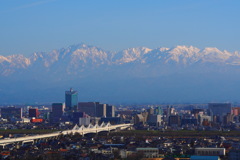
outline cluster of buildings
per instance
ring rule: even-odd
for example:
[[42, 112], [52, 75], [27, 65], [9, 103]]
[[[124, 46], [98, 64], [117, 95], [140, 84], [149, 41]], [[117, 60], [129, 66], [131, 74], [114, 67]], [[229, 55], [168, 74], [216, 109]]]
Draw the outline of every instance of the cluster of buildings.
[[121, 118], [115, 116], [115, 106], [107, 104], [102, 104], [98, 102], [78, 102], [78, 92], [71, 89], [65, 92], [65, 103], [52, 103], [51, 107], [42, 109], [29, 107], [27, 109], [22, 107], [5, 107], [1, 108], [1, 120], [9, 122], [20, 122], [24, 123], [28, 122], [35, 123], [41, 123], [45, 122], [53, 124], [64, 123], [68, 123], [82, 125], [88, 125], [91, 123], [97, 123], [106, 122], [119, 123]]
[[178, 107], [158, 105], [156, 106], [136, 108], [132, 107], [126, 108], [117, 107], [107, 104], [102, 104], [98, 102], [78, 102], [78, 92], [71, 89], [65, 92], [65, 103], [54, 103], [49, 107], [5, 107], [1, 108], [1, 117], [0, 121], [9, 122], [39, 123], [58, 124], [76, 124], [80, 125], [99, 124], [103, 122], [110, 122], [111, 124], [128, 123], [133, 123], [136, 129], [147, 129], [164, 130], [168, 129], [173, 130], [180, 130], [184, 129], [191, 130], [240, 130], [240, 107], [233, 107], [231, 103], [210, 103], [204, 107], [196, 107], [189, 109], [179, 109]]
[[[128, 123], [134, 123], [133, 130], [156, 130], [160, 133], [163, 133], [181, 130], [192, 130], [227, 131], [240, 131], [240, 107], [234, 106], [230, 103], [210, 103], [206, 105], [178, 107], [177, 105], [173, 106], [165, 105], [140, 106], [116, 106], [94, 102], [78, 102], [78, 92], [71, 89], [65, 92], [65, 103], [53, 103], [49, 106], [44, 106], [32, 107], [28, 106], [18, 107], [1, 107], [0, 129], [51, 129], [62, 130], [69, 129], [76, 124], [80, 125], [99, 124], [103, 122], [110, 122], [111, 124]], [[7, 148], [4, 152], [0, 152], [0, 156], [4, 156], [6, 150], [8, 157], [17, 158], [22, 158], [31, 153], [30, 157], [36, 155], [43, 155], [42, 159], [53, 156], [58, 156], [59, 159], [68, 159], [70, 156], [78, 159], [93, 159], [97, 158], [108, 159], [156, 159], [160, 160], [169, 158], [187, 160], [206, 159], [240, 159], [240, 146], [238, 137], [232, 137], [227, 140], [216, 135], [215, 137], [197, 137], [192, 138], [184, 137], [167, 137], [143, 135], [142, 137], [129, 135], [108, 134], [108, 136], [92, 136], [87, 135], [83, 137], [79, 135], [72, 135], [60, 137], [50, 140], [45, 140], [26, 146], [13, 146], [14, 149]], [[7, 138], [4, 134], [2, 138]], [[27, 147], [28, 153], [25, 152]]]
[[78, 92], [71, 89], [70, 90], [65, 92], [65, 103], [53, 103], [52, 105], [52, 109], [49, 115], [49, 117], [50, 123], [69, 122], [71, 122], [75, 124], [84, 125], [88, 125], [91, 123], [99, 123], [99, 121], [104, 122], [109, 121], [116, 122], [119, 120], [118, 119], [115, 115], [115, 107], [111, 105], [106, 104], [102, 104], [98, 102], [78, 102]]
[[163, 109], [160, 107], [152, 107], [144, 110], [135, 114], [134, 119], [133, 117], [135, 126], [142, 128], [146, 128], [147, 126], [151, 126], [157, 129], [172, 129], [176, 130], [187, 129], [194, 130], [199, 129], [197, 130], [214, 129], [221, 129], [238, 130], [240, 127], [240, 107], [232, 107], [232, 103], [209, 103], [207, 107], [203, 108], [182, 109], [178, 109], [171, 106], [168, 106]]
[[158, 127], [162, 125], [163, 112], [161, 107], [158, 107], [154, 108], [152, 107], [146, 110], [144, 110], [144, 112], [139, 113], [141, 114], [136, 114], [134, 118], [134, 124], [136, 125], [140, 124], [144, 124], [146, 123], [152, 126], [156, 126]]

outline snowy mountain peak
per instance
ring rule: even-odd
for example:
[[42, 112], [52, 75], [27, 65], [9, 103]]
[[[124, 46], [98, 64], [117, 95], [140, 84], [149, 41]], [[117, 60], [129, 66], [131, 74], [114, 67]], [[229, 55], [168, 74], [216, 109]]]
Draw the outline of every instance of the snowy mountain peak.
[[129, 48], [125, 50], [119, 52], [114, 56], [114, 60], [117, 61], [115, 62], [120, 64], [132, 62], [136, 60], [140, 59], [146, 54], [147, 54], [153, 50], [145, 47], [138, 47], [136, 48]]
[[169, 53], [181, 55], [182, 54], [184, 54], [189, 56], [193, 56], [192, 55], [197, 53], [201, 50], [197, 48], [192, 46], [189, 47], [185, 46], [178, 46], [172, 49], [171, 50]]
[[164, 47], [152, 49], [145, 47], [140, 47], [130, 48], [117, 52], [106, 51], [100, 48], [80, 43], [81, 44], [72, 45], [66, 48], [51, 51], [47, 53], [45, 52], [35, 52], [28, 58], [22, 55], [0, 56], [0, 74], [13, 73], [18, 69], [32, 68], [42, 70], [39, 68], [44, 68], [50, 71], [56, 69], [63, 70], [67, 70], [69, 74], [72, 71], [76, 72], [83, 71], [90, 68], [97, 68], [102, 65], [110, 66], [115, 65], [134, 64], [138, 64], [142, 65], [146, 64], [151, 65], [164, 65], [166, 64], [173, 65], [177, 64], [186, 66], [190, 66], [199, 63], [203, 64], [206, 63], [218, 64], [219, 63], [227, 65], [240, 65], [240, 55], [237, 51], [232, 53], [227, 51], [226, 50], [222, 51], [216, 48], [208, 47], [202, 50], [198, 48], [191, 46], [177, 46], [173, 48], [168, 48]]
[[162, 47], [160, 48], [159, 49], [160, 52], [165, 52], [169, 50], [170, 50], [170, 48]]
[[10, 62], [8, 59], [8, 58], [5, 57], [0, 55], [0, 63], [5, 62], [3, 61]]

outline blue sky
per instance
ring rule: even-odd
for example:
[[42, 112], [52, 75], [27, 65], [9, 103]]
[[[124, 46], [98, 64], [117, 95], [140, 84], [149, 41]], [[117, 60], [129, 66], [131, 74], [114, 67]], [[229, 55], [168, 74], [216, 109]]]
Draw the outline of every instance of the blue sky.
[[161, 47], [173, 47], [177, 45], [192, 45], [200, 48], [209, 47], [216, 47], [222, 50], [225, 49], [231, 51], [240, 50], [240, 0], [69, 0], [0, 0], [0, 55], [22, 54], [29, 55], [36, 51], [47, 51], [64, 47], [82, 42], [109, 50], [114, 50], [116, 51], [132, 47], [144, 46], [152, 48]]

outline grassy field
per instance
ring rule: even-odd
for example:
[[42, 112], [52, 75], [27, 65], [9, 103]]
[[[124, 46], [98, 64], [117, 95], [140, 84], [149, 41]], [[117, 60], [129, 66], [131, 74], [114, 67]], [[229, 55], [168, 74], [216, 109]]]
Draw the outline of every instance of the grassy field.
[[233, 137], [240, 137], [240, 131], [231, 131], [227, 132], [217, 131], [190, 131], [186, 130], [172, 131], [155, 131], [137, 130], [126, 130], [128, 131], [112, 132], [111, 131], [111, 135], [115, 135], [132, 136], [140, 137], [145, 136], [156, 136], [173, 137], [207, 137], [216, 136]]
[[[240, 131], [231, 131], [227, 132], [217, 131], [190, 131], [186, 130], [172, 131], [156, 131], [138, 130], [126, 130], [122, 131], [114, 132], [110, 132], [110, 136], [120, 136], [118, 135], [127, 136], [141, 137], [148, 136], [153, 136], [170, 137], [183, 138], [190, 137], [194, 138], [195, 137], [212, 137], [216, 136], [233, 137], [240, 138]], [[23, 130], [19, 129], [13, 129], [9, 130], [0, 130], [0, 135], [13, 134], [43, 134], [50, 133], [58, 131], [57, 130], [53, 130], [47, 129], [49, 130], [32, 129], [26, 130], [28, 129]], [[105, 133], [101, 133], [104, 135], [105, 135]], [[102, 134], [100, 133], [99, 133], [100, 135]]]
[[51, 129], [47, 130], [33, 129], [11, 129], [7, 130], [0, 130], [0, 135], [11, 134], [42, 134], [51, 133], [56, 131], [58, 130], [49, 130]]

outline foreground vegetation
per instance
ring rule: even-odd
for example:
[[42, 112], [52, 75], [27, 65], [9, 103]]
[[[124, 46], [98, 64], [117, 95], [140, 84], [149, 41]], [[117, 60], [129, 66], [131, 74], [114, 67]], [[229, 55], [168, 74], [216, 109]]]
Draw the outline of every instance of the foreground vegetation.
[[56, 131], [58, 130], [44, 129], [45, 130], [41, 129], [11, 129], [3, 130], [4, 129], [0, 130], [0, 135], [11, 134], [42, 134], [51, 133]]
[[128, 130], [124, 131], [116, 132], [111, 132], [111, 135], [115, 135], [130, 136], [140, 137], [145, 136], [156, 136], [173, 137], [177, 137], [181, 138], [186, 137], [207, 137], [216, 136], [233, 137], [239, 137], [240, 135], [240, 131], [191, 131], [187, 130], [171, 131], [156, 131], [138, 130]]
[[[187, 130], [171, 131], [157, 131], [139, 130], [126, 130], [122, 131], [112, 131], [109, 136], [120, 136], [118, 135], [127, 136], [141, 137], [150, 136], [156, 136], [169, 137], [174, 138], [172, 137], [180, 138], [193, 137], [191, 138], [198, 137], [212, 137], [216, 136], [233, 137], [240, 137], [240, 131], [191, 131]], [[9, 129], [7, 130], [0, 130], [0, 135], [15, 134], [45, 134], [55, 132], [59, 130], [43, 129]], [[100, 133], [97, 134], [100, 135], [104, 135], [106, 134]]]

